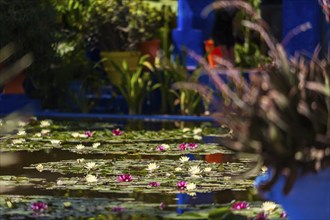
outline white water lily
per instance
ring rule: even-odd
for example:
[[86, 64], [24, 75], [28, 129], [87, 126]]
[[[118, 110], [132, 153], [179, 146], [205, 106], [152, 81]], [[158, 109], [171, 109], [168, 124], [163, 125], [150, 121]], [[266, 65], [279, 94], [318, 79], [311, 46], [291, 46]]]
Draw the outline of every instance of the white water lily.
[[42, 164], [38, 164], [36, 167], [36, 169], [40, 172], [42, 172], [44, 168]]
[[269, 213], [273, 212], [277, 207], [277, 206], [274, 202], [268, 201], [267, 201], [262, 204], [262, 208], [264, 212]]
[[27, 123], [23, 121], [19, 121], [18, 124], [19, 127], [24, 127], [28, 124]]
[[41, 137], [43, 135], [39, 132], [33, 135], [36, 137]]
[[93, 175], [89, 174], [87, 175], [86, 175], [85, 179], [87, 183], [93, 183], [97, 182], [97, 177]]
[[202, 140], [202, 136], [199, 135], [195, 135], [194, 134], [193, 139], [198, 140]]
[[175, 171], [178, 172], [182, 171], [182, 168], [181, 167], [177, 167], [176, 166]]
[[78, 132], [74, 132], [70, 135], [75, 138], [79, 137], [79, 133]]
[[77, 144], [79, 145], [76, 145], [76, 149], [79, 150], [86, 148], [85, 147], [85, 146], [81, 144]]
[[210, 167], [206, 167], [205, 169], [204, 167], [204, 172], [211, 172], [212, 168]]
[[182, 131], [184, 133], [188, 132], [192, 129], [188, 128], [183, 128]]
[[77, 158], [77, 163], [82, 163], [86, 160], [83, 158], [79, 158], [78, 160]]
[[61, 141], [59, 140], [50, 140], [51, 144], [57, 145], [61, 144]]
[[42, 120], [40, 123], [40, 127], [47, 127], [51, 125], [51, 121], [49, 120]]
[[185, 156], [181, 156], [179, 160], [180, 160], [181, 163], [184, 163], [189, 161], [189, 157]]
[[24, 139], [19, 138], [21, 139], [16, 139], [12, 140], [12, 144], [21, 144], [27, 141]]
[[42, 129], [41, 132], [42, 135], [45, 135], [51, 132], [50, 131], [49, 129]]
[[98, 143], [93, 143], [92, 148], [97, 148], [102, 144], [100, 143], [96, 142]]
[[186, 189], [189, 191], [197, 189], [196, 188], [196, 184], [194, 183], [188, 183], [186, 187]]
[[198, 134], [202, 133], [202, 129], [200, 128], [196, 128], [193, 130], [193, 134], [197, 135]]
[[157, 169], [160, 168], [158, 167], [160, 166], [155, 163], [149, 163], [148, 166], [147, 170], [150, 172], [152, 172]]
[[63, 185], [63, 181], [61, 180], [57, 180], [56, 184], [59, 185]]
[[193, 176], [198, 175], [196, 174], [200, 174], [201, 171], [199, 166], [195, 165], [196, 166], [191, 166], [188, 171], [189, 171], [189, 173]]
[[85, 168], [90, 169], [88, 170], [95, 168], [96, 167], [96, 163], [94, 162], [88, 162], [87, 164], [86, 162]]
[[24, 130], [19, 130], [17, 133], [17, 135], [22, 136], [26, 135], [26, 131]]

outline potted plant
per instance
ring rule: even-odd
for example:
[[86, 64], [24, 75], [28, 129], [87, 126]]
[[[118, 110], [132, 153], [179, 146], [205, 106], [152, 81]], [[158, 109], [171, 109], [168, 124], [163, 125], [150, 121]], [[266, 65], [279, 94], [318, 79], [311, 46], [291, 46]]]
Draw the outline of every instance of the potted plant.
[[[232, 131], [232, 137], [221, 141], [227, 146], [239, 152], [257, 153], [260, 159], [258, 165], [264, 165], [268, 167], [268, 175], [258, 184], [260, 191], [267, 198], [281, 204], [287, 212], [290, 219], [328, 219], [330, 212], [329, 186], [330, 182], [330, 85], [330, 63], [329, 54], [323, 57], [319, 54], [320, 48], [316, 48], [313, 58], [309, 59], [301, 56], [289, 58], [281, 44], [277, 43], [272, 36], [268, 35], [267, 27], [250, 5], [242, 1], [218, 1], [205, 10], [207, 11], [212, 8], [237, 7], [249, 13], [253, 21], [245, 21], [244, 25], [260, 33], [268, 47], [272, 62], [256, 69], [250, 75], [250, 84], [244, 78], [238, 77], [241, 71], [232, 67], [227, 70], [228, 80], [233, 82], [232, 87], [228, 87], [218, 75], [215, 69], [210, 68], [203, 58], [198, 58], [210, 75], [219, 89], [226, 98], [228, 105], [223, 108], [216, 118], [219, 122], [227, 125]], [[305, 31], [309, 28], [305, 23], [295, 30]]]

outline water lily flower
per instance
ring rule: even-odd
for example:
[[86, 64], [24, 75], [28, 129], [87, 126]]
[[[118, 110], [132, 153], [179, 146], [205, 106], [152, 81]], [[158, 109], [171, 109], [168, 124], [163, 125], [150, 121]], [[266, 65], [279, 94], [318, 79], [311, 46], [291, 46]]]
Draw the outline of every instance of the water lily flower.
[[188, 148], [193, 149], [197, 148], [198, 146], [198, 144], [194, 143], [189, 143], [188, 146]]
[[92, 148], [97, 148], [102, 144], [100, 143], [96, 142], [98, 143], [93, 143]]
[[119, 207], [112, 207], [111, 211], [112, 210], [114, 212], [121, 212], [125, 211], [125, 208], [123, 207], [117, 206]]
[[12, 139], [12, 144], [21, 144], [27, 141], [24, 139], [14, 139], [13, 141]]
[[202, 136], [199, 135], [195, 135], [194, 134], [193, 139], [198, 140], [202, 140]]
[[47, 209], [48, 207], [47, 203], [39, 201], [37, 202], [35, 202], [31, 204], [31, 208], [32, 210], [37, 212], [41, 212]]
[[[28, 124], [27, 123], [23, 121], [19, 121], [18, 124], [19, 127], [24, 127]], [[0, 120], [0, 124], [1, 126], [1, 122]]]
[[212, 168], [210, 167], [206, 167], [205, 169], [204, 167], [204, 172], [211, 172]]
[[41, 137], [43, 135], [39, 132], [33, 135], [36, 137]]
[[97, 182], [97, 177], [93, 175], [89, 174], [87, 174], [85, 178], [86, 182], [89, 183], [93, 183]]
[[186, 150], [187, 148], [187, 144], [185, 143], [181, 143], [181, 145], [180, 143], [178, 147], [180, 151]]
[[265, 213], [270, 213], [274, 211], [277, 207], [277, 206], [274, 202], [268, 201], [267, 201], [262, 204], [262, 208]]
[[187, 187], [187, 182], [182, 180], [183, 181], [179, 181], [177, 184], [177, 187], [181, 190], [185, 190]]
[[249, 207], [249, 203], [245, 201], [239, 201], [241, 202], [236, 202], [232, 204], [231, 209], [234, 210], [248, 209]]
[[73, 132], [72, 134], [71, 132], [71, 136], [75, 138], [79, 137], [80, 136], [78, 132]]
[[47, 127], [51, 125], [51, 121], [49, 120], [42, 120], [40, 123], [40, 127]]
[[50, 140], [51, 144], [57, 145], [61, 144], [61, 141], [59, 140]]
[[162, 211], [166, 206], [164, 202], [161, 202], [159, 206], [159, 207]]
[[263, 212], [262, 212], [258, 214], [252, 219], [255, 220], [266, 220], [268, 215]]
[[195, 197], [196, 196], [196, 192], [191, 192], [187, 193], [189, 196]]
[[192, 129], [188, 128], [183, 128], [182, 131], [184, 133], [186, 133], [190, 131]]
[[116, 136], [121, 136], [122, 135], [122, 131], [119, 130], [121, 129], [113, 129], [112, 132], [113, 135]]
[[231, 178], [230, 176], [225, 176], [223, 177], [224, 181], [228, 181], [232, 179]]
[[150, 172], [152, 172], [157, 169], [160, 168], [158, 167], [160, 166], [155, 163], [149, 163], [148, 166], [147, 170]]
[[280, 215], [280, 218], [287, 218], [288, 215], [287, 214], [285, 211], [282, 211]]
[[197, 189], [196, 188], [196, 184], [194, 183], [188, 183], [186, 187], [186, 189], [189, 191]]
[[192, 133], [196, 135], [201, 133], [202, 131], [202, 129], [200, 128], [196, 128], [192, 131], [194, 132]]
[[180, 160], [181, 164], [182, 163], [188, 162], [190, 158], [186, 156], [181, 156], [179, 160]]
[[86, 160], [83, 158], [79, 158], [78, 160], [77, 158], [77, 163], [82, 163]]
[[22, 136], [26, 135], [26, 131], [24, 130], [19, 130], [17, 134], [17, 135]]
[[96, 167], [96, 163], [94, 162], [88, 162], [87, 164], [86, 162], [85, 168], [89, 169], [88, 170], [92, 169]]
[[201, 172], [200, 167], [196, 165], [197, 166], [191, 166], [188, 171], [189, 171], [190, 174], [194, 176], [195, 175], [199, 174]]
[[158, 145], [156, 148], [157, 151], [165, 151], [171, 147], [167, 144], [161, 144], [162, 145]]
[[42, 172], [44, 168], [42, 164], [38, 164], [36, 167], [36, 169], [40, 172]]
[[118, 182], [131, 182], [132, 180], [132, 176], [129, 174], [121, 174], [120, 176], [119, 174], [117, 178]]
[[148, 185], [152, 187], [156, 187], [160, 186], [160, 183], [158, 182], [150, 182]]
[[182, 171], [182, 168], [181, 167], [177, 167], [176, 166], [175, 171], [178, 172]]
[[93, 133], [90, 131], [86, 131], [85, 134], [87, 138], [88, 136], [88, 138], [93, 136]]
[[50, 133], [50, 130], [48, 129], [42, 129], [41, 132], [42, 135], [45, 135]]
[[79, 150], [86, 148], [85, 147], [85, 146], [81, 144], [77, 144], [79, 145], [76, 145], [76, 149]]

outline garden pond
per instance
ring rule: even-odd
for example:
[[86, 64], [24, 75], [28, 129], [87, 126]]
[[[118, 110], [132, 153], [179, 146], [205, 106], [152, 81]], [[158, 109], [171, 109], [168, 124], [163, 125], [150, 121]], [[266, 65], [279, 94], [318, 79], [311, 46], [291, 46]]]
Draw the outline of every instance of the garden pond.
[[246, 177], [246, 172], [254, 168], [257, 162], [256, 155], [238, 154], [218, 144], [218, 140], [231, 135], [229, 129], [206, 122], [193, 123], [185, 122], [158, 122], [140, 123], [136, 121], [125, 123], [38, 120], [33, 117], [26, 120], [0, 120], [0, 132], [1, 136], [0, 147], [0, 219], [276, 219], [285, 218], [285, 213], [280, 206], [271, 202], [266, 202], [257, 196], [253, 185], [255, 176], [264, 172], [262, 169], [252, 176]]

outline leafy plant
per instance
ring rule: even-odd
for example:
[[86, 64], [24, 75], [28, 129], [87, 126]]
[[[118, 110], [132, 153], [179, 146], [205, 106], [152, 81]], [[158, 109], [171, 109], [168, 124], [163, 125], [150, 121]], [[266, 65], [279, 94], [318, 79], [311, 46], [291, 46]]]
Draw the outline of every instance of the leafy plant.
[[[319, 52], [320, 48], [316, 48], [312, 61], [302, 56], [288, 58], [283, 47], [268, 35], [268, 31], [260, 18], [250, 5], [242, 1], [222, 1], [213, 5], [218, 8], [233, 6], [243, 9], [253, 18], [253, 22], [244, 21], [245, 26], [260, 33], [269, 49], [272, 63], [261, 67], [250, 74], [251, 83], [239, 77], [240, 71], [234, 68], [228, 68], [228, 79], [233, 82], [234, 88], [229, 88], [218, 76], [215, 70], [209, 68], [205, 60], [198, 58], [214, 80], [216, 85], [230, 101], [229, 105], [220, 113], [221, 117], [217, 117], [218, 121], [227, 125], [233, 130], [233, 139], [224, 140], [225, 145], [235, 150], [259, 154], [263, 164], [273, 168], [275, 173], [270, 181], [262, 188], [266, 190], [270, 189], [284, 171], [288, 174], [283, 192], [287, 194], [290, 190], [296, 178], [302, 173], [319, 171], [329, 166], [329, 155], [330, 131], [330, 88], [329, 79], [330, 63], [329, 54], [321, 59]], [[306, 24], [299, 27], [300, 32], [306, 30]]]
[[129, 114], [140, 114], [142, 110], [142, 106], [144, 99], [148, 93], [158, 88], [160, 84], [153, 84], [151, 79], [151, 75], [147, 68], [153, 69], [152, 68], [151, 64], [147, 61], [148, 57], [147, 55], [140, 57], [140, 59], [135, 70], [129, 69], [126, 61], [123, 61], [122, 66], [118, 65], [116, 62], [111, 61], [120, 79], [116, 82], [113, 82], [113, 84], [119, 91], [126, 101], [128, 105], [129, 109]]

